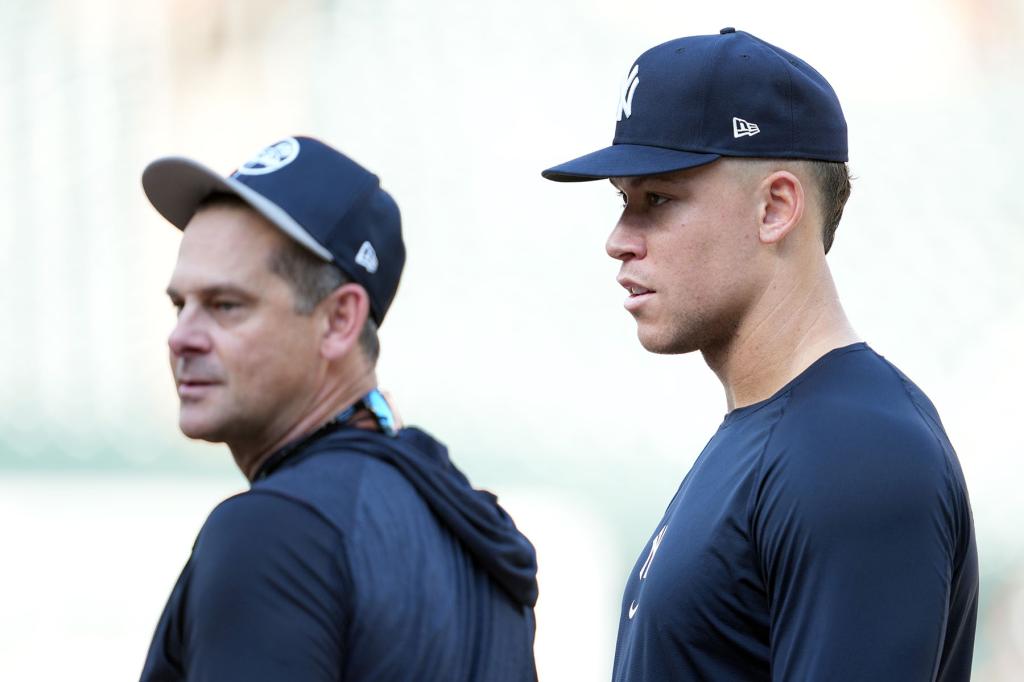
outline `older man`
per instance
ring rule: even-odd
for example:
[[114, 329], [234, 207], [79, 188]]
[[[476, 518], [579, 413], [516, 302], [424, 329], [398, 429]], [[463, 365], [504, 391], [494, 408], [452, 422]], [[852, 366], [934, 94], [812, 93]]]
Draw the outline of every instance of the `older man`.
[[534, 605], [537, 594], [534, 551], [489, 493], [474, 490], [449, 460], [444, 447], [420, 429], [398, 427], [376, 381], [377, 333], [397, 289], [405, 258], [398, 207], [371, 173], [322, 142], [298, 136], [275, 143], [226, 178], [186, 158], [155, 160], [143, 173], [143, 187], [156, 209], [183, 232], [178, 259], [167, 290], [178, 319], [169, 339], [170, 359], [180, 401], [180, 428], [187, 437], [226, 443], [251, 489], [222, 503], [208, 517], [158, 625], [142, 675], [142, 680], [533, 680]]
[[653, 47], [632, 64], [621, 94], [613, 145], [543, 172], [554, 181], [609, 179], [623, 199], [623, 211], [607, 242], [643, 346], [656, 354], [699, 351], [724, 386], [728, 413], [682, 483], [635, 565], [622, 600], [614, 673], [615, 681], [704, 680], [969, 680], [978, 596], [978, 563], [969, 500], [961, 469], [932, 403], [904, 374], [860, 340], [843, 311], [826, 261], [849, 191], [846, 121], [828, 81], [800, 58], [746, 33], [727, 27], [718, 34], [682, 38]]

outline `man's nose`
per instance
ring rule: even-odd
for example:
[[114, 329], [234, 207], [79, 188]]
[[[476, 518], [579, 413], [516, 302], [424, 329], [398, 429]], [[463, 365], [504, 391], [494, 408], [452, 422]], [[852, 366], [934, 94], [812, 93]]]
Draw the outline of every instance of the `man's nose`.
[[606, 242], [606, 251], [609, 256], [617, 260], [624, 261], [643, 258], [646, 254], [645, 244], [637, 228], [628, 216], [624, 213], [613, 229]]
[[209, 334], [202, 323], [199, 312], [188, 305], [184, 305], [181, 309], [174, 327], [168, 338], [168, 345], [172, 354], [176, 356], [183, 356], [191, 354], [201, 354], [209, 351], [211, 346]]

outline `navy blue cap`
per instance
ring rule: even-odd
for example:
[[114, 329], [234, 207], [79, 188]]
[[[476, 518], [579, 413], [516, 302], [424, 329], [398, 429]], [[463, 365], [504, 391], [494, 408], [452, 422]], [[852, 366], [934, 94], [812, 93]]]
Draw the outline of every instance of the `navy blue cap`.
[[643, 53], [630, 68], [620, 96], [613, 145], [541, 172], [544, 177], [556, 181], [578, 181], [657, 174], [700, 166], [725, 157], [788, 158], [844, 162], [848, 160], [847, 127], [837, 96], [825, 78], [803, 60], [746, 32], [725, 27], [719, 34], [686, 37], [666, 42]]
[[160, 214], [183, 231], [204, 199], [216, 192], [234, 194], [297, 242], [319, 257], [338, 266], [350, 279], [363, 286], [369, 294], [372, 318], [380, 325], [396, 293], [405, 260], [399, 209], [392, 197], [381, 188], [378, 177], [341, 153], [320, 141], [306, 137], [290, 137], [268, 146], [226, 178], [191, 159], [179, 157], [161, 158], [149, 164], [143, 172], [142, 183], [147, 197]]

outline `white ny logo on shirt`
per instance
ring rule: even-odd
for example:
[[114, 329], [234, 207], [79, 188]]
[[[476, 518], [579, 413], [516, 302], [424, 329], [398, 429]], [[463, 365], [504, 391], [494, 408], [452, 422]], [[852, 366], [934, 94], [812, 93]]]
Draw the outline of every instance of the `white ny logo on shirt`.
[[644, 580], [649, 572], [650, 567], [655, 555], [657, 552], [667, 529], [667, 525], [665, 525], [653, 540], [650, 552], [645, 562], [641, 568], [639, 575], [639, 580]]
[[[641, 568], [639, 574], [639, 580], [642, 581], [647, 577], [653, 560], [662, 542], [664, 536], [667, 529], [667, 525], [665, 525], [654, 538], [652, 542], [650, 551], [647, 558]], [[637, 601], [633, 600], [628, 609], [628, 618], [632, 620], [639, 606]]]

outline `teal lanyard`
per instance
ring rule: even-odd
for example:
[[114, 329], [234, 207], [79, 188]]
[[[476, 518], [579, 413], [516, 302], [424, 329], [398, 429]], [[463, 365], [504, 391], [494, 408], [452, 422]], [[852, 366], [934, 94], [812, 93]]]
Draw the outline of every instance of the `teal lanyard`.
[[393, 412], [380, 390], [375, 388], [315, 431], [298, 440], [286, 445], [269, 457], [261, 467], [254, 481], [263, 479], [278, 468], [288, 458], [314, 441], [336, 430], [348, 427], [360, 409], [365, 409], [371, 413], [384, 434], [391, 437], [397, 436], [396, 420]]

